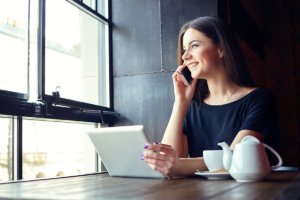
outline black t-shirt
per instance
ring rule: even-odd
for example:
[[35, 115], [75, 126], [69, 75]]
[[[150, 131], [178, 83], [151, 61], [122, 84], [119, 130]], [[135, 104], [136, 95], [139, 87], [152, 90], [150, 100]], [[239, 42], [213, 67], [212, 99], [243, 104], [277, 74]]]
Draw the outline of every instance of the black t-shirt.
[[240, 99], [230, 103], [222, 105], [209, 105], [203, 102], [199, 104], [192, 102], [184, 120], [183, 129], [184, 134], [187, 136], [188, 142], [188, 151], [190, 157], [201, 157], [204, 150], [222, 149], [216, 144], [224, 141], [230, 145], [239, 131], [244, 130], [251, 130], [256, 131], [262, 134], [264, 138], [264, 143], [271, 145], [273, 145], [272, 136], [272, 132], [275, 125], [275, 108], [272, 94], [267, 89], [257, 88], [245, 96]]

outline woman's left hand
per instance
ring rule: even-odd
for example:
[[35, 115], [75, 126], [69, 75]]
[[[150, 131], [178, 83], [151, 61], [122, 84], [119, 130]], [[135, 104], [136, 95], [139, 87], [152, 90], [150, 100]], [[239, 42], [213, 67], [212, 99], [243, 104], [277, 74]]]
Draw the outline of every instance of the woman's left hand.
[[176, 150], [169, 145], [165, 144], [146, 144], [144, 147], [144, 152], [143, 150], [142, 158], [150, 167], [156, 171], [157, 171], [168, 177], [171, 177], [177, 174], [177, 172], [178, 156]]

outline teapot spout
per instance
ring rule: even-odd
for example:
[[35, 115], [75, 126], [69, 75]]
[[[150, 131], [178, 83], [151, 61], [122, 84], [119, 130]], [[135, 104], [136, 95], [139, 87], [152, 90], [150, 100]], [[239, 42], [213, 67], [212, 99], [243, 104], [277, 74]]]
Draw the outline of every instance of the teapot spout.
[[222, 142], [217, 144], [222, 147], [223, 151], [223, 165], [226, 170], [229, 171], [230, 165], [231, 165], [232, 157], [232, 152], [229, 147], [227, 143], [226, 142]]

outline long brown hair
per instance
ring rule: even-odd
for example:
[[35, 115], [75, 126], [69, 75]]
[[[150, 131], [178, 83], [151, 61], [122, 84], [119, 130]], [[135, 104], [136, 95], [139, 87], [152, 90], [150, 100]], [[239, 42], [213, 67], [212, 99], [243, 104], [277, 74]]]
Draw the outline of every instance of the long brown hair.
[[[183, 46], [182, 48], [183, 37], [186, 31], [190, 28], [197, 30], [203, 33], [208, 37], [212, 39], [213, 43], [220, 46], [223, 51], [224, 57], [224, 67], [226, 72], [228, 76], [232, 81], [240, 86], [251, 87], [255, 86], [255, 85], [251, 78], [247, 68], [246, 63], [241, 51], [240, 47], [234, 34], [226, 24], [224, 21], [218, 18], [205, 16], [207, 17], [200, 17], [193, 20], [184, 24], [180, 30], [178, 38], [178, 48], [177, 57], [178, 65], [182, 65], [183, 63], [182, 57], [183, 53]], [[196, 90], [195, 89], [194, 99], [199, 103], [207, 97], [209, 93], [208, 86], [206, 80], [200, 79], [198, 82]]]

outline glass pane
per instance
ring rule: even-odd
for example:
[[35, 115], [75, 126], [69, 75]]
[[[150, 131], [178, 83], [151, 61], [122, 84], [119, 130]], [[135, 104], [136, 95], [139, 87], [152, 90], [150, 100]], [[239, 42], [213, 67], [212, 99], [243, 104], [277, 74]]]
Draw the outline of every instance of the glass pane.
[[3, 116], [0, 116], [0, 182], [12, 180], [12, 144], [13, 122], [12, 118], [7, 117]]
[[89, 7], [94, 10], [95, 10], [96, 1], [94, 0], [83, 0], [82, 2]]
[[107, 0], [83, 0], [82, 2], [86, 5], [100, 14], [107, 18], [108, 16], [108, 4]]
[[86, 130], [95, 127], [95, 124], [89, 123], [50, 121], [40, 121], [26, 118], [23, 122], [23, 179], [29, 179], [62, 176], [75, 175], [85, 173], [91, 173], [96, 171], [95, 167], [96, 165], [96, 156], [94, 148], [87, 135]]
[[89, 15], [85, 13], [66, 1], [56, 0], [47, 1], [46, 8], [46, 56], [45, 60], [46, 70], [46, 94], [51, 95], [58, 85], [60, 88], [60, 97], [103, 106], [108, 106], [106, 98], [108, 92], [107, 87], [106, 53], [107, 45], [106, 34], [107, 36], [107, 26]]
[[38, 21], [39, 14], [38, 13], [38, 1], [40, 0], [30, 0], [30, 27], [29, 25], [30, 31], [30, 39], [29, 46], [30, 44], [29, 51], [30, 51], [29, 56], [29, 92], [28, 90], [29, 96], [29, 101], [31, 101], [35, 102], [38, 98], [38, 65], [37, 60], [38, 62], [37, 53], [38, 55], [37, 41]]
[[97, 4], [98, 7], [97, 12], [107, 18], [108, 18], [108, 0], [95, 0], [98, 1]]
[[0, 62], [0, 89], [22, 93], [27, 93], [27, 47], [26, 36], [28, 9], [28, 1], [24, 0], [0, 0], [0, 53], [1, 57]]

